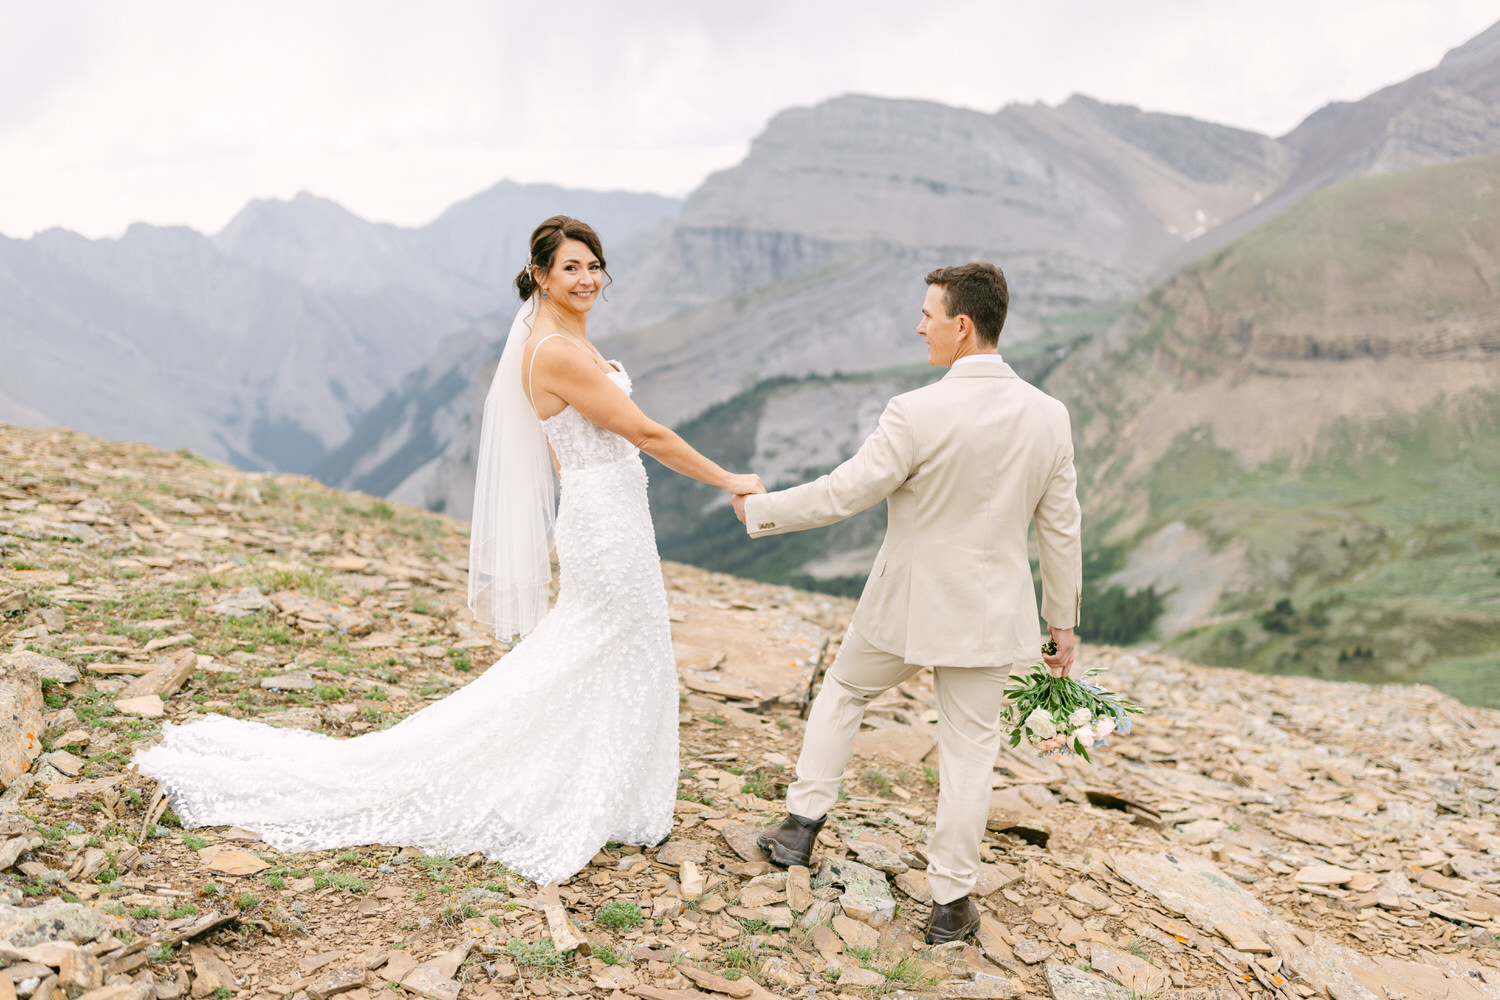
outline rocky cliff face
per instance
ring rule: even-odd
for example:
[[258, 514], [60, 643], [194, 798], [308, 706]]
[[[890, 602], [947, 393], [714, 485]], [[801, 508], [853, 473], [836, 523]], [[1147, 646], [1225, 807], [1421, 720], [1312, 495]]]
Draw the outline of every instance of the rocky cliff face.
[[1492, 484], [1500, 436], [1500, 154], [1341, 183], [1320, 192], [1267, 225], [1175, 276], [1054, 373], [1047, 383], [1073, 410], [1089, 513], [1100, 543], [1130, 552], [1116, 579], [1168, 593], [1167, 633], [1202, 657], [1275, 669], [1415, 677], [1483, 701], [1500, 700], [1500, 688], [1481, 678], [1500, 676], [1496, 506]]
[[333, 203], [303, 194], [289, 202], [253, 202], [213, 239], [187, 229], [134, 226], [120, 239], [91, 240], [57, 229], [26, 240], [0, 240], [0, 324], [8, 362], [0, 370], [0, 419], [35, 424], [56, 424], [194, 450], [253, 468], [311, 471], [357, 430], [356, 425], [405, 375], [431, 359], [444, 337], [515, 301], [510, 282], [525, 260], [525, 238], [540, 217], [568, 209], [590, 212], [603, 232], [621, 240], [675, 212], [676, 201], [655, 196], [564, 191], [553, 187], [502, 184], [455, 206], [421, 230], [368, 223]]
[[[923, 275], [934, 266], [977, 257], [999, 260], [1008, 272], [1014, 297], [1003, 350], [1039, 375], [1080, 342], [1103, 329], [1113, 310], [1186, 261], [1221, 247], [1340, 178], [1500, 149], [1496, 28], [1451, 53], [1436, 69], [1352, 104], [1331, 105], [1280, 140], [1177, 116], [1154, 114], [1076, 96], [1058, 108], [1014, 105], [990, 115], [921, 102], [848, 97], [777, 115], [737, 167], [715, 175], [688, 198], [675, 222], [638, 243], [640, 258], [595, 317], [598, 333], [633, 374], [637, 400], [649, 413], [676, 425], [773, 379], [877, 371], [921, 359], [914, 331]], [[472, 478], [472, 468], [439, 464], [448, 483]], [[1324, 340], [1322, 350], [1366, 351], [1355, 336], [1345, 347]], [[464, 506], [434, 495], [429, 501], [461, 514]]]

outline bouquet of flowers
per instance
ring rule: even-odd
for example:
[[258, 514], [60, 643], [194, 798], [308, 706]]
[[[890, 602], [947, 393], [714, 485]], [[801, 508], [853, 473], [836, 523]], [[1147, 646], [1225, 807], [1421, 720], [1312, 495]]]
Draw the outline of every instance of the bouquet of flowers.
[[[1076, 754], [1088, 762], [1090, 749], [1107, 741], [1111, 733], [1129, 734], [1131, 727], [1130, 715], [1140, 713], [1140, 708], [1112, 693], [1090, 679], [1104, 671], [1102, 667], [1090, 670], [1082, 681], [1066, 677], [1054, 677], [1043, 664], [1037, 663], [1029, 673], [1013, 679], [1007, 693], [1005, 720], [1011, 725], [1010, 746], [1017, 746], [1024, 739], [1043, 753]], [[1050, 639], [1041, 652], [1049, 655], [1056, 652], [1056, 644]]]

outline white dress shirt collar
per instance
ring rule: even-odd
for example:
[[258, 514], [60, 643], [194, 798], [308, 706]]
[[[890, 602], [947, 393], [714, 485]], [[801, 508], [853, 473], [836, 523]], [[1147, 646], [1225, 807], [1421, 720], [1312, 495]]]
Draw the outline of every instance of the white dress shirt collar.
[[955, 360], [949, 368], [955, 368], [961, 365], [970, 363], [985, 364], [990, 364], [1003, 363], [1002, 357], [997, 353], [991, 354], [984, 353], [968, 355]]

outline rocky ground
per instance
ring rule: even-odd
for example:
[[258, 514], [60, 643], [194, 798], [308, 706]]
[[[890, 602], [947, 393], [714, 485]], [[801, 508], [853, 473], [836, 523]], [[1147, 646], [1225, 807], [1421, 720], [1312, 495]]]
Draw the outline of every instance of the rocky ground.
[[431, 857], [393, 845], [284, 856], [240, 829], [183, 830], [153, 784], [129, 769], [131, 751], [154, 740], [161, 722], [215, 711], [349, 737], [384, 727], [466, 683], [502, 655], [464, 610], [465, 526], [295, 477], [250, 475], [192, 457], [68, 434], [0, 427], [0, 869], [0, 1000], [267, 998], [627, 995], [657, 1000], [775, 995], [1114, 998], [1500, 998], [1500, 713], [1466, 707], [1427, 688], [1374, 688], [1221, 671], [1138, 652], [1085, 646], [1082, 659], [1147, 710], [1132, 734], [1099, 751], [1092, 765], [1007, 751], [998, 758], [980, 894], [986, 917], [975, 942], [928, 949], [919, 940], [928, 905], [921, 870], [936, 799], [932, 689], [920, 679], [888, 695], [869, 713], [839, 806], [809, 869], [772, 870], [753, 844], [754, 831], [777, 818], [811, 687], [834, 653], [852, 603], [666, 565], [682, 686], [682, 775], [672, 840], [659, 850], [607, 845], [584, 871], [561, 887], [537, 887], [481, 857]]

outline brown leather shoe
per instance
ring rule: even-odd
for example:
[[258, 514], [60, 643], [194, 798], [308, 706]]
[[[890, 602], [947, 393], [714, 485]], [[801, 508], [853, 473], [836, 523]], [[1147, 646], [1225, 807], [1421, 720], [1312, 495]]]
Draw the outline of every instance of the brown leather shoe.
[[945, 904], [934, 903], [926, 931], [925, 940], [928, 945], [937, 945], [965, 938], [979, 928], [980, 910], [969, 896], [965, 895], [959, 899]]
[[767, 851], [773, 864], [784, 868], [796, 865], [805, 866], [809, 864], [812, 848], [819, 832], [826, 821], [827, 816], [814, 820], [789, 813], [779, 825], [766, 831], [757, 838], [757, 845]]

